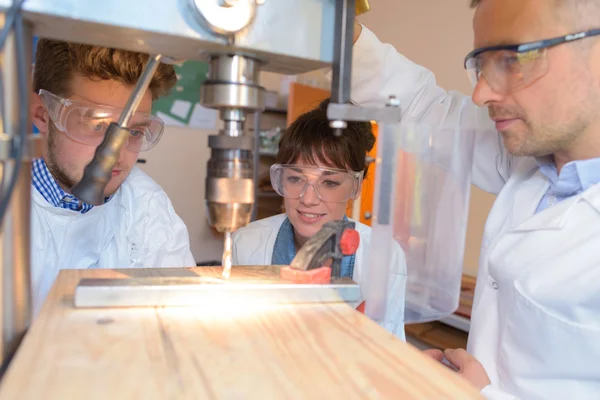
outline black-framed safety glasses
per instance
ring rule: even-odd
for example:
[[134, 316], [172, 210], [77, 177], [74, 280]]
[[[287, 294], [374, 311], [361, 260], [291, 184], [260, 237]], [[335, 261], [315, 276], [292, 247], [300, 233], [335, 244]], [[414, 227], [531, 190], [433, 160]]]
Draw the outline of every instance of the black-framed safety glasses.
[[520, 44], [508, 45], [498, 45], [480, 48], [472, 51], [465, 57], [464, 66], [474, 87], [482, 76], [494, 92], [505, 95], [524, 88], [530, 85], [545, 75], [548, 70], [547, 52], [549, 48], [565, 43], [568, 43], [590, 37], [600, 35], [600, 28], [542, 40]]

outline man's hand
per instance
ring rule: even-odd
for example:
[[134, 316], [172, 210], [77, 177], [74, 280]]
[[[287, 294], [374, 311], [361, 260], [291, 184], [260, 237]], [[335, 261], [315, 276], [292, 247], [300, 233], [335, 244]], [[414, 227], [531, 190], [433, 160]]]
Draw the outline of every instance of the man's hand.
[[354, 24], [353, 43], [357, 43], [356, 42], [358, 39], [362, 30], [362, 25], [359, 24], [358, 21], [355, 20]]
[[487, 374], [481, 363], [471, 355], [465, 349], [446, 349], [443, 353], [441, 350], [432, 349], [423, 351], [425, 354], [442, 363], [445, 355], [446, 359], [458, 369], [458, 374], [475, 386], [480, 391], [485, 387], [491, 383]]

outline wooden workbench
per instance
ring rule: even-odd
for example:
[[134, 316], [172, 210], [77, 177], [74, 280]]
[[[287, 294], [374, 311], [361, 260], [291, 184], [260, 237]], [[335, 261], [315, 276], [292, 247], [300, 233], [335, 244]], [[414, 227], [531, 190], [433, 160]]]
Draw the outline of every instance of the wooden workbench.
[[0, 385], [0, 399], [345, 399], [480, 399], [480, 395], [449, 369], [425, 357], [416, 349], [397, 339], [366, 317], [345, 304], [320, 304], [301, 306], [275, 306], [250, 309], [243, 305], [233, 308], [176, 308], [75, 309], [73, 305], [74, 289], [81, 278], [114, 278], [119, 277], [216, 275], [221, 268], [202, 267], [187, 269], [119, 270], [62, 270], [40, 314], [32, 325]]

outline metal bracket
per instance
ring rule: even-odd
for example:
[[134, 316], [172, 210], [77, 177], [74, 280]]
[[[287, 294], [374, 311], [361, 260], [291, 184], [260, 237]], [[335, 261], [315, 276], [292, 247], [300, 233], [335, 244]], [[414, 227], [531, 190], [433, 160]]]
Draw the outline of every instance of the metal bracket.
[[351, 104], [343, 104], [329, 103], [327, 111], [327, 116], [329, 120], [356, 121], [366, 121], [364, 122], [374, 121], [386, 123], [395, 123], [400, 122], [402, 118], [402, 114], [398, 106], [391, 106], [380, 108], [374, 108], [358, 106]]
[[[46, 138], [39, 135], [30, 134], [27, 138], [24, 151], [24, 161], [31, 161], [36, 158], [40, 158], [43, 154], [42, 149], [42, 145]], [[13, 135], [4, 134], [0, 134], [0, 162], [5, 162], [14, 160], [15, 142]]]

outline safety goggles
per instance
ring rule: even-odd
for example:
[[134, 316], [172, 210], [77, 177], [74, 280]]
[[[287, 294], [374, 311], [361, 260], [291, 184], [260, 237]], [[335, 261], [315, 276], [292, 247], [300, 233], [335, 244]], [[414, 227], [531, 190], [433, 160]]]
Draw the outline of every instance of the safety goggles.
[[548, 70], [548, 64], [547, 53], [549, 48], [565, 43], [568, 43], [589, 37], [600, 35], [600, 28], [591, 30], [543, 40], [514, 45], [501, 45], [479, 48], [469, 53], [465, 58], [464, 65], [474, 88], [482, 76], [494, 92], [504, 95], [527, 87], [545, 75]]
[[304, 196], [309, 186], [312, 186], [319, 199], [326, 202], [344, 202], [352, 198], [356, 198], [361, 185], [363, 173], [324, 167], [313, 166], [273, 164], [270, 169], [271, 184], [273, 188], [277, 193], [285, 198], [292, 199], [298, 199]]
[[[123, 109], [109, 106], [100, 105], [89, 102], [66, 99], [42, 89], [39, 94], [46, 109], [51, 119], [57, 128], [73, 140], [86, 145], [97, 147], [103, 141], [105, 132], [110, 123], [118, 121]], [[164, 129], [164, 122], [159, 118], [147, 113], [137, 112], [132, 117], [127, 127], [130, 131], [130, 135], [126, 143], [126, 148], [133, 152], [140, 152], [149, 150], [157, 144], [161, 137]]]

